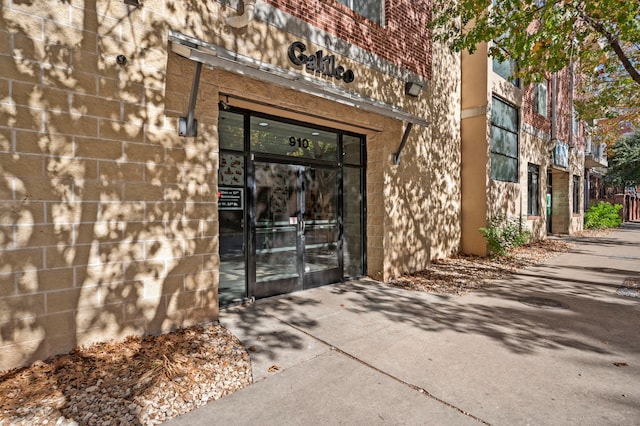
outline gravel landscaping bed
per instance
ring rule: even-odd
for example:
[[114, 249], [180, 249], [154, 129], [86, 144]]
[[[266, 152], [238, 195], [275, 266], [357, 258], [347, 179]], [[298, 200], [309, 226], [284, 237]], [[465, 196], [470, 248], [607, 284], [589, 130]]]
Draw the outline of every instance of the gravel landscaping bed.
[[[490, 280], [507, 278], [511, 274], [519, 270], [542, 263], [548, 259], [571, 249], [572, 245], [566, 241], [547, 239], [513, 249], [508, 256], [497, 258], [457, 255], [450, 258], [434, 260], [426, 270], [402, 276], [389, 284], [412, 290], [446, 294], [464, 295], [474, 290], [485, 287]], [[596, 235], [589, 233], [584, 233], [581, 235]]]
[[248, 354], [239, 340], [221, 325], [205, 325], [187, 328], [159, 336], [131, 337], [121, 342], [96, 344], [90, 347], [77, 349], [68, 354], [37, 362], [29, 367], [9, 371], [0, 375], [0, 425], [140, 425], [158, 424], [251, 384], [251, 366]]

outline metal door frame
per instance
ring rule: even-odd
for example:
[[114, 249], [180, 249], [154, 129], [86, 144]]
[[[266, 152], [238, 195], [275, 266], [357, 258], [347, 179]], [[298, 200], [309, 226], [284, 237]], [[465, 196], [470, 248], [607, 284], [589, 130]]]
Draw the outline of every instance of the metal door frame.
[[[223, 109], [242, 116], [244, 141], [242, 152], [224, 148], [225, 152], [233, 152], [244, 156], [245, 160], [244, 222], [245, 260], [245, 293], [248, 298], [263, 297], [256, 294], [256, 264], [255, 260], [256, 246], [255, 226], [256, 222], [256, 209], [254, 197], [256, 189], [255, 172], [255, 163], [260, 161], [336, 170], [338, 237], [338, 267], [334, 276], [328, 281], [318, 280], [311, 273], [305, 277], [303, 273], [299, 278], [302, 283], [301, 289], [297, 287], [292, 291], [320, 286], [345, 280], [344, 247], [344, 167], [357, 168], [360, 174], [361, 213], [360, 233], [362, 251], [360, 253], [362, 270], [362, 274], [346, 277], [350, 279], [362, 276], [367, 269], [367, 255], [366, 216], [367, 212], [366, 193], [366, 135], [320, 125], [312, 125], [312, 127], [336, 133], [338, 137], [338, 155], [335, 163], [321, 160], [307, 159], [255, 152], [251, 151], [251, 117], [262, 117], [284, 123], [290, 123], [295, 125], [310, 126], [307, 123], [241, 108], [228, 107]], [[343, 164], [343, 138], [347, 135], [360, 139], [360, 163]], [[304, 262], [299, 262], [304, 267]]]
[[[247, 280], [248, 294], [257, 298], [265, 297], [308, 289], [343, 280], [344, 259], [343, 242], [342, 171], [340, 166], [325, 163], [318, 161], [292, 161], [292, 158], [255, 153], [250, 155], [247, 191], [247, 221], [248, 225], [247, 242], [247, 265], [248, 269]], [[264, 292], [258, 287], [259, 282], [256, 271], [257, 235], [257, 225], [255, 197], [257, 189], [255, 170], [256, 163], [270, 163], [296, 167], [298, 188], [296, 195], [296, 213], [297, 217], [296, 230], [296, 265], [298, 274], [296, 278], [284, 279], [280, 282], [276, 281], [270, 284], [273, 291]], [[307, 190], [303, 184], [304, 177], [302, 171], [310, 168], [336, 171], [336, 212], [338, 229], [337, 254], [338, 267], [313, 273], [304, 271], [307, 264], [306, 254], [305, 229], [304, 215], [305, 211], [305, 194]]]

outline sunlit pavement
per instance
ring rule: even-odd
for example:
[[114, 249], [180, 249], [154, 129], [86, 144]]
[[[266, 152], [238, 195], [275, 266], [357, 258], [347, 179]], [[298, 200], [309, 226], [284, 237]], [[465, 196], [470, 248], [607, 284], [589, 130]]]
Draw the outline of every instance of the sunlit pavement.
[[245, 308], [222, 310], [221, 321], [251, 349], [254, 385], [169, 422], [173, 424], [473, 424], [524, 424], [637, 425], [640, 418], [640, 299], [635, 287], [640, 288], [640, 223], [633, 223], [602, 237], [574, 239], [576, 250], [465, 296], [443, 296], [409, 291], [367, 280], [335, 285], [262, 301]]

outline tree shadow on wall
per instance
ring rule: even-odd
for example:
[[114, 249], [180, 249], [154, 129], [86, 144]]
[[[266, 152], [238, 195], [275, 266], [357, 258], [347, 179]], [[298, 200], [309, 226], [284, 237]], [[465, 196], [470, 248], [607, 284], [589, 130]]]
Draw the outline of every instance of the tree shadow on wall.
[[[166, 109], [163, 92], [167, 77], [163, 69], [154, 68], [153, 61], [167, 66], [166, 51], [159, 50], [168, 27], [161, 20], [142, 27], [141, 10], [120, 3], [87, 0], [79, 6], [63, 0], [56, 7], [73, 15], [75, 28], [59, 24], [60, 10], [45, 10], [35, 1], [14, 2], [12, 8], [26, 14], [15, 13], [6, 6], [0, 6], [0, 27], [10, 31], [14, 48], [10, 56], [3, 57], [3, 73], [11, 79], [13, 88], [9, 102], [0, 103], [0, 115], [8, 126], [0, 129], [0, 192], [4, 201], [0, 210], [2, 216], [0, 262], [2, 266], [0, 300], [0, 333], [3, 345], [12, 345], [13, 365], [28, 363], [93, 341], [132, 334], [157, 333], [217, 316], [217, 288], [213, 271], [217, 264], [217, 217], [214, 192], [217, 152], [212, 152], [206, 124], [201, 128], [203, 136], [192, 141], [177, 138], [176, 130], [164, 127], [163, 114], [174, 117], [179, 113]], [[45, 26], [45, 40], [39, 31], [34, 32], [28, 13]], [[116, 56], [122, 52], [128, 59], [126, 66], [116, 64]]]

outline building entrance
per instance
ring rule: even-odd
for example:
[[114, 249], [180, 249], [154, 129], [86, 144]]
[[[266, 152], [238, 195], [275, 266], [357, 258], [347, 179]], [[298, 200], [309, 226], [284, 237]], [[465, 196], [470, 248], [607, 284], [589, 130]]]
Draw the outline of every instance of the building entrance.
[[260, 298], [306, 289], [364, 275], [365, 262], [364, 243], [364, 137], [324, 128], [309, 127], [301, 123], [285, 121], [247, 111], [220, 111], [219, 131], [220, 143], [219, 195], [220, 263], [219, 297], [221, 306], [251, 297]]
[[256, 238], [255, 257], [256, 282], [255, 297], [264, 297], [308, 288], [326, 283], [336, 282], [341, 280], [339, 251], [340, 235], [338, 223], [338, 174], [336, 169], [328, 169], [299, 165], [264, 162], [255, 162], [255, 234]]

